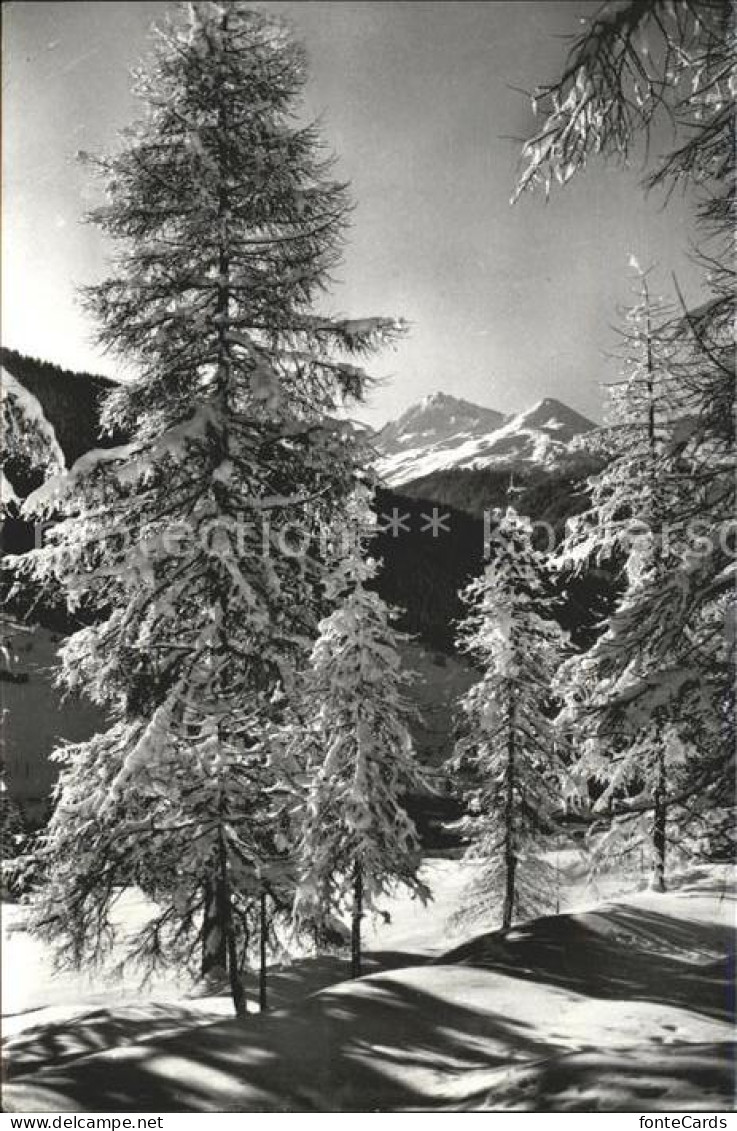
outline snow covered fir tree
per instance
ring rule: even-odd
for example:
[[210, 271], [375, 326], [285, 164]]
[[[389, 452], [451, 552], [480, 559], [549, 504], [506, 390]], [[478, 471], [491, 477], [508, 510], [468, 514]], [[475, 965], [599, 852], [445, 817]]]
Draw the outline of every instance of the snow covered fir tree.
[[492, 541], [492, 559], [482, 576], [472, 581], [462, 595], [468, 608], [458, 632], [459, 649], [471, 655], [483, 675], [461, 700], [463, 734], [457, 744], [451, 767], [455, 776], [466, 784], [467, 815], [459, 824], [468, 845], [465, 858], [475, 869], [464, 916], [490, 923], [499, 918], [505, 931], [515, 919], [527, 918], [555, 905], [556, 873], [545, 857], [546, 839], [554, 830], [567, 792], [567, 773], [554, 723], [555, 707], [550, 688], [566, 649], [566, 637], [550, 613], [550, 589], [544, 557], [533, 548], [531, 525], [509, 508], [505, 514], [498, 513]]
[[566, 706], [560, 724], [572, 726], [575, 748], [581, 752], [576, 771], [582, 779], [597, 782], [595, 809], [609, 826], [604, 833], [594, 824], [595, 866], [642, 865], [646, 854], [656, 889], [665, 891], [668, 845], [681, 858], [689, 842], [697, 844], [716, 815], [711, 809], [700, 814], [701, 799], [691, 797], [683, 782], [686, 765], [698, 759], [697, 747], [688, 743], [690, 709], [677, 698], [667, 711], [668, 690], [676, 691], [692, 679], [692, 671], [679, 665], [677, 647], [665, 651], [660, 606], [669, 569], [677, 568], [686, 547], [682, 539], [674, 542], [668, 520], [691, 490], [691, 471], [678, 463], [667, 471], [662, 462], [673, 422], [681, 419], [681, 390], [676, 368], [677, 348], [668, 311], [651, 295], [649, 276], [635, 261], [637, 299], [625, 321], [622, 381], [611, 389], [612, 419], [607, 434], [613, 457], [604, 471], [591, 482], [591, 509], [571, 523], [562, 556], [579, 563], [591, 558], [617, 569], [622, 561], [627, 584], [604, 632], [588, 652], [570, 661], [561, 671], [559, 683]]
[[64, 752], [55, 812], [30, 865], [38, 885], [34, 923], [76, 964], [104, 956], [112, 939], [110, 915], [118, 885], [138, 881], [156, 900], [156, 913], [132, 942], [132, 953], [151, 963], [195, 960], [204, 944], [204, 965], [227, 969], [237, 1013], [246, 1011], [241, 975], [249, 912], [267, 877], [272, 837], [264, 793], [271, 786], [263, 743], [274, 689], [290, 686], [320, 614], [320, 561], [294, 550], [294, 525], [309, 535], [328, 512], [334, 518], [351, 486], [361, 444], [335, 411], [362, 393], [368, 377], [352, 359], [395, 337], [399, 324], [387, 319], [333, 320], [314, 311], [339, 256], [349, 205], [345, 186], [335, 181], [316, 130], [295, 117], [305, 73], [304, 53], [278, 22], [239, 3], [202, 4], [181, 11], [159, 32], [151, 62], [139, 73], [135, 92], [147, 112], [110, 158], [89, 159], [102, 175], [108, 200], [90, 216], [120, 248], [114, 275], [87, 291], [87, 304], [98, 320], [100, 343], [137, 367], [138, 378], [115, 389], [105, 404], [104, 422], [131, 437], [123, 447], [90, 453], [27, 500], [27, 512], [61, 516], [46, 547], [29, 555], [22, 566], [41, 587], [60, 583], [71, 603], [97, 612], [97, 622], [69, 638], [62, 652], [62, 679], [70, 690], [81, 690], [110, 710], [111, 728]]
[[322, 621], [301, 689], [302, 709], [296, 717], [295, 756], [303, 761], [306, 784], [300, 813], [299, 872], [296, 907], [297, 922], [310, 928], [319, 939], [326, 926], [348, 909], [351, 919], [351, 976], [361, 975], [361, 930], [363, 917], [376, 912], [379, 899], [400, 885], [423, 900], [430, 892], [417, 874], [422, 857], [416, 829], [404, 806], [407, 794], [423, 789], [423, 776], [415, 758], [408, 722], [411, 711], [405, 694], [409, 677], [402, 667], [398, 646], [404, 637], [391, 624], [392, 613], [371, 585], [380, 566], [365, 554], [362, 544], [376, 526], [365, 487], [352, 500], [347, 527], [337, 533], [328, 591], [338, 607]]
[[[624, 827], [651, 814], [656, 887], [663, 889], [669, 817], [678, 814], [677, 835], [682, 848], [685, 823], [693, 852], [733, 854], [735, 783], [734, 740], [734, 526], [736, 469], [733, 328], [734, 316], [734, 29], [731, 6], [721, 0], [651, 0], [603, 10], [574, 44], [561, 79], [537, 91], [535, 105], [545, 116], [543, 128], [527, 143], [518, 191], [569, 181], [596, 154], [627, 162], [643, 134], [649, 140], [665, 119], [673, 129], [671, 147], [657, 153], [645, 186], [652, 190], [683, 190], [694, 207], [700, 240], [692, 255], [703, 297], [689, 308], [676, 277], [669, 309], [658, 311], [643, 297], [639, 312], [639, 376], [630, 375], [625, 388], [630, 424], [614, 442], [614, 460], [594, 487], [594, 539], [605, 554], [621, 521], [642, 519], [646, 529], [630, 554], [627, 592], [602, 641], [580, 669], [611, 746], [615, 724], [624, 728], [608, 771], [598, 762], [609, 783], [603, 806], [619, 796], [632, 810]], [[628, 448], [633, 423], [638, 435], [639, 457]], [[668, 780], [667, 745], [676, 768], [676, 781]]]

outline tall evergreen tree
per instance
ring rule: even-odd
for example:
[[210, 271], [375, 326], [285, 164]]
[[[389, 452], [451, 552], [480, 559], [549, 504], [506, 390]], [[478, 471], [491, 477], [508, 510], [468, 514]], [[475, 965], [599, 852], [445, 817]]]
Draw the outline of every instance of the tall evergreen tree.
[[335, 181], [315, 127], [298, 120], [298, 97], [305, 80], [305, 55], [278, 21], [235, 2], [185, 5], [158, 34], [150, 64], [138, 74], [136, 89], [146, 115], [124, 135], [118, 153], [93, 162], [104, 177], [108, 200], [91, 217], [119, 247], [114, 276], [87, 291], [87, 304], [99, 321], [101, 343], [138, 367], [138, 378], [112, 391], [103, 410], [105, 423], [131, 437], [125, 446], [83, 456], [65, 476], [54, 478], [29, 501], [30, 508], [62, 515], [48, 542], [25, 566], [45, 585], [58, 579], [71, 600], [97, 612], [97, 623], [73, 635], [62, 650], [62, 680], [109, 707], [112, 727], [66, 753], [55, 812], [32, 863], [40, 882], [34, 924], [78, 962], [103, 954], [111, 938], [110, 910], [120, 883], [145, 879], [158, 901], [150, 922], [135, 940], [134, 952], [152, 963], [204, 951], [228, 969], [236, 1012], [245, 1012], [240, 958], [253, 902], [259, 897], [271, 852], [268, 816], [269, 764], [261, 740], [277, 682], [288, 687], [315, 630], [320, 557], [299, 546], [327, 512], [334, 514], [351, 485], [361, 449], [350, 427], [335, 420], [334, 411], [363, 392], [367, 377], [349, 356], [367, 354], [397, 333], [398, 323], [387, 319], [339, 320], [318, 314], [315, 307], [338, 261], [349, 205], [345, 186]]
[[356, 494], [341, 551], [330, 580], [330, 590], [339, 603], [334, 612], [322, 621], [302, 688], [303, 701], [311, 722], [298, 727], [294, 741], [303, 754], [307, 783], [301, 817], [302, 828], [298, 849], [300, 876], [296, 905], [297, 920], [319, 932], [334, 917], [349, 909], [352, 923], [352, 977], [361, 974], [362, 918], [376, 908], [376, 900], [399, 884], [424, 900], [430, 893], [417, 875], [421, 857], [416, 829], [405, 808], [405, 795], [424, 786], [408, 727], [410, 710], [404, 694], [407, 677], [402, 670], [398, 646], [404, 636], [391, 626], [391, 612], [370, 584], [379, 567], [362, 551], [360, 534], [369, 534], [373, 522], [363, 488]]
[[662, 304], [651, 296], [648, 274], [632, 259], [637, 276], [637, 301], [627, 314], [624, 332], [623, 380], [610, 388], [614, 416], [607, 431], [611, 462], [590, 484], [590, 509], [569, 527], [564, 552], [575, 558], [625, 563], [626, 586], [606, 629], [586, 655], [573, 660], [563, 668], [559, 684], [569, 709], [563, 714], [575, 727], [581, 777], [595, 779], [602, 790], [595, 806], [600, 813], [616, 810], [613, 827], [599, 844], [595, 860], [614, 862], [616, 843], [625, 854], [646, 846], [652, 850], [654, 887], [664, 891], [669, 800], [678, 771], [682, 759], [664, 708], [656, 703], [632, 709], [644, 682], [661, 677], [664, 661], [659, 634], [653, 634], [648, 610], [680, 548], [669, 546], [668, 516], [688, 482], [663, 474], [662, 453], [672, 421], [679, 416], [679, 383], [673, 367], [676, 350]]
[[[677, 281], [673, 287], [677, 313], [659, 318], [651, 328], [652, 340], [668, 341], [669, 368], [678, 406], [663, 423], [656, 459], [657, 481], [663, 491], [661, 520], [668, 527], [668, 556], [659, 553], [658, 564], [639, 562], [637, 584], [610, 627], [619, 648], [647, 653], [647, 677], [634, 681], [619, 701], [620, 717], [627, 716], [630, 736], [653, 724], [678, 736], [678, 760], [686, 759], [677, 796], [710, 827], [705, 840], [713, 846], [733, 843], [734, 765], [734, 600], [735, 420], [733, 339], [735, 281], [732, 243], [735, 219], [734, 137], [735, 29], [729, 0], [627, 0], [601, 9], [574, 44], [560, 79], [536, 92], [535, 105], [545, 116], [543, 127], [524, 147], [525, 168], [517, 191], [569, 180], [595, 154], [627, 161], [642, 135], [649, 137], [659, 121], [668, 121], [673, 141], [670, 150], [659, 145], [646, 180], [647, 188], [683, 189], [693, 201], [701, 238], [694, 256], [705, 296], [697, 308], [688, 310]], [[653, 792], [648, 802], [662, 846], [663, 788]], [[639, 490], [648, 490], [645, 472]]]
[[488, 919], [501, 912], [502, 929], [508, 929], [515, 918], [532, 916], [551, 906], [550, 898], [556, 887], [555, 871], [542, 859], [547, 837], [555, 828], [555, 816], [561, 811], [567, 776], [554, 724], [551, 685], [567, 644], [562, 630], [550, 616], [544, 557], [532, 547], [530, 525], [511, 508], [499, 515], [493, 538], [493, 556], [483, 575], [473, 580], [462, 593], [468, 610], [459, 628], [458, 645], [479, 667], [483, 676], [461, 699], [465, 733], [458, 742], [450, 765], [458, 779], [466, 781], [467, 814], [458, 825], [469, 841], [465, 859], [474, 864], [476, 874], [469, 888], [468, 913], [474, 917]]

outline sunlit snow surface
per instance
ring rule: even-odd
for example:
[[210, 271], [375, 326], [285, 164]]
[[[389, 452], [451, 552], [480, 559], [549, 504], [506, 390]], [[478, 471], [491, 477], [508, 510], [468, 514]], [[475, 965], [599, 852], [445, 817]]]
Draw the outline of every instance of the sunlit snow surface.
[[[437, 898], [427, 908], [400, 898], [387, 907], [392, 920], [367, 931], [367, 977], [350, 984], [343, 957], [306, 958], [271, 973], [271, 1012], [241, 1025], [231, 1019], [227, 997], [196, 997], [185, 981], [159, 980], [142, 990], [132, 975], [122, 982], [52, 974], [47, 951], [24, 934], [19, 908], [4, 906], [3, 1006], [10, 1081], [4, 1089], [4, 1106], [13, 1111], [190, 1110], [279, 1111], [728, 1110], [732, 1107], [734, 1054], [728, 955], [734, 953], [734, 885], [730, 869], [710, 865], [681, 873], [666, 896], [646, 890], [612, 898], [623, 882], [613, 877], [595, 892], [579, 881], [575, 853], [560, 854], [561, 871], [575, 878], [562, 903], [577, 910], [519, 925], [505, 937], [496, 931], [448, 930], [448, 919], [460, 909], [467, 865], [448, 860], [429, 861], [424, 870]], [[145, 903], [130, 892], [120, 903], [121, 920], [130, 928], [145, 914]]]

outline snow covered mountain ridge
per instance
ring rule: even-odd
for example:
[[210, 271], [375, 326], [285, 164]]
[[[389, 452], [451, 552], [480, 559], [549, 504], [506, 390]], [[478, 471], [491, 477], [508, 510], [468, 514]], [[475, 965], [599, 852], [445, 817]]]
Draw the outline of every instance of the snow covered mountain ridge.
[[405, 484], [441, 470], [453, 468], [517, 468], [534, 466], [552, 469], [569, 457], [582, 442], [580, 438], [597, 429], [598, 425], [554, 398], [544, 398], [528, 409], [512, 416], [442, 393], [433, 393], [409, 408], [396, 420], [386, 425], [377, 435], [375, 443], [380, 455], [378, 471], [389, 486]]

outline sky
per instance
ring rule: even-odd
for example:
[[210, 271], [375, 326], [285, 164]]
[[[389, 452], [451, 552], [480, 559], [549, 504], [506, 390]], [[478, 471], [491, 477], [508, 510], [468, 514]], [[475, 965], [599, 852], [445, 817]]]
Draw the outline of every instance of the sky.
[[[524, 92], [560, 73], [567, 41], [600, 6], [587, 0], [398, 0], [303, 0], [255, 4], [289, 19], [311, 58], [305, 110], [321, 118], [323, 136], [338, 158], [338, 174], [351, 183], [355, 208], [345, 256], [329, 301], [332, 311], [348, 317], [390, 315], [410, 322], [409, 336], [370, 365], [380, 381], [362, 417], [377, 426], [429, 393], [443, 391], [511, 414], [554, 396], [594, 419], [602, 419], [602, 384], [616, 376], [617, 312], [631, 295], [630, 255], [655, 268], [664, 291], [674, 270], [688, 293], [691, 281], [685, 251], [691, 231], [686, 202], [644, 196], [639, 184], [643, 169], [596, 165], [550, 197], [528, 195], [512, 208], [509, 204], [519, 166], [520, 140], [531, 135], [536, 123]], [[94, 195], [89, 170], [74, 160], [78, 150], [105, 152], [116, 145], [116, 134], [141, 112], [130, 92], [132, 70], [149, 51], [151, 26], [171, 6], [165, 3], [83, 2], [3, 4], [3, 120], [2, 335], [4, 344], [69, 368], [120, 376], [120, 363], [94, 346], [94, 327], [79, 306], [78, 288], [102, 278], [112, 247], [82, 218]]]

